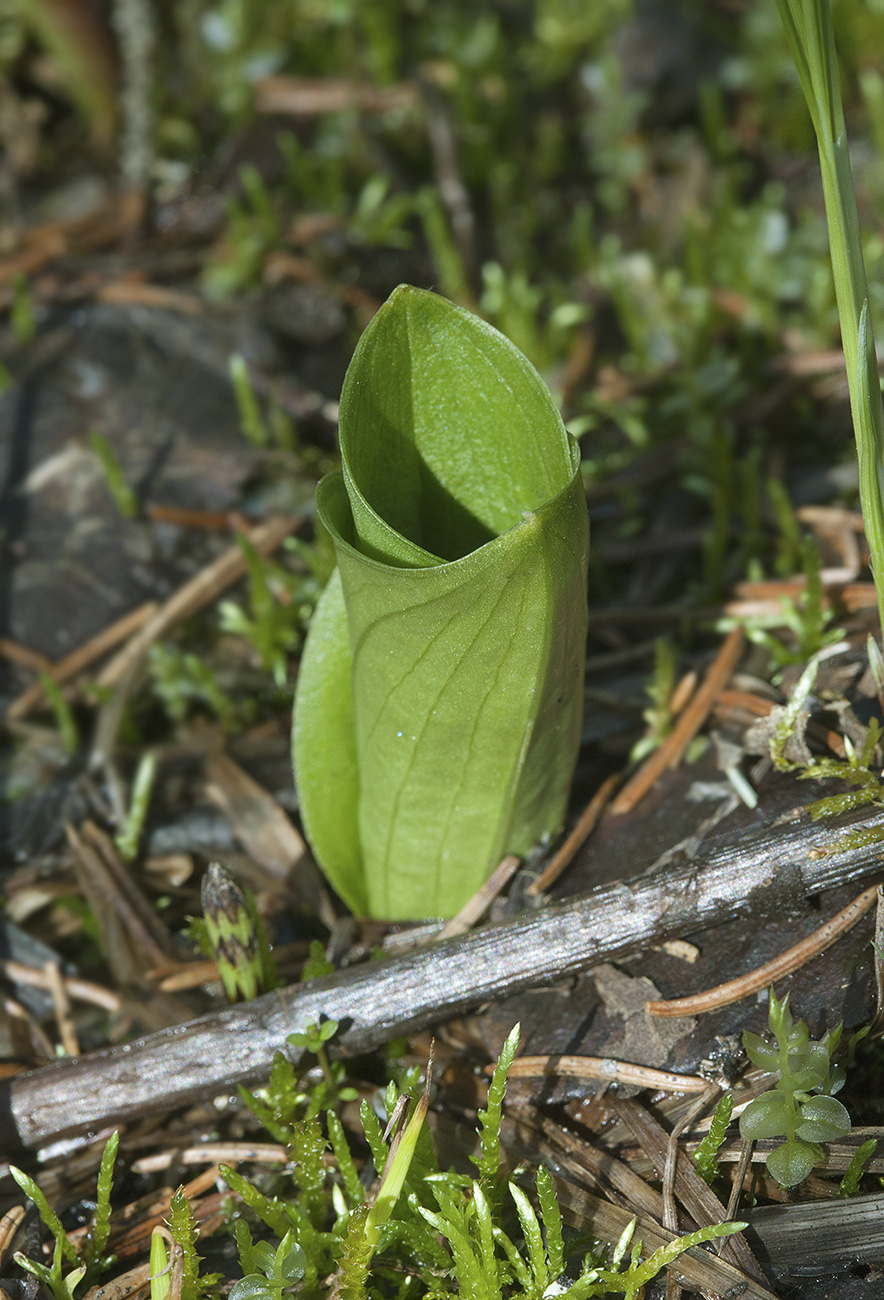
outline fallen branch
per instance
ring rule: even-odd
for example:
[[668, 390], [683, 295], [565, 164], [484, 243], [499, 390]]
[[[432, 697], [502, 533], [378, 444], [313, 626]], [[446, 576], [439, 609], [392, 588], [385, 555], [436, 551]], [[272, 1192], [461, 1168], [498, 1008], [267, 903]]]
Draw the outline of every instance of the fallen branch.
[[[611, 886], [397, 957], [370, 963], [285, 989], [122, 1046], [107, 1048], [16, 1077], [2, 1085], [0, 1141], [37, 1146], [60, 1137], [162, 1111], [266, 1078], [275, 1052], [283, 1048], [287, 1035], [327, 1016], [341, 1023], [339, 1041], [345, 1052], [362, 1052], [484, 1002], [566, 978], [600, 963], [743, 916], [756, 927], [765, 915], [778, 918], [801, 898], [880, 874], [880, 844], [852, 842], [841, 825], [803, 821], [774, 826], [698, 857], [684, 865]], [[877, 811], [850, 820], [850, 828], [884, 829], [884, 813]]]

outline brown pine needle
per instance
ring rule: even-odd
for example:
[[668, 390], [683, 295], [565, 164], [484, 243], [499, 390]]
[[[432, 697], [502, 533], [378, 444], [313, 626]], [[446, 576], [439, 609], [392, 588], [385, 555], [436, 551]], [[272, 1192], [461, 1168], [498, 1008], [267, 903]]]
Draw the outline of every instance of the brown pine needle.
[[576, 855], [598, 823], [623, 774], [615, 773], [608, 777], [595, 793], [578, 820], [574, 828], [537, 880], [529, 886], [527, 893], [532, 896], [537, 896], [547, 890], [560, 876]]
[[866, 890], [815, 932], [771, 961], [739, 978], [692, 996], [673, 1000], [647, 1002], [645, 1008], [648, 1014], [660, 1017], [692, 1016], [732, 1004], [768, 987], [777, 981], [794, 972], [827, 949], [843, 934], [850, 930], [876, 901], [878, 885]]
[[[115, 1013], [121, 1009], [121, 1001], [118, 995], [104, 986], [72, 976], [60, 975], [68, 998], [94, 1005]], [[0, 962], [0, 969], [12, 982], [50, 991], [50, 978], [45, 968], [32, 967], [12, 960]]]
[[[141, 628], [156, 613], [158, 606], [153, 602], [147, 602], [108, 626], [98, 634], [47, 669], [49, 675], [56, 684], [62, 685], [88, 667], [104, 654], [126, 640]], [[24, 717], [39, 703], [43, 696], [42, 682], [36, 681], [10, 703], [7, 713], [7, 719], [14, 720]]]
[[62, 1046], [66, 1054], [71, 1057], [80, 1057], [80, 1048], [72, 1016], [70, 1002], [61, 972], [55, 962], [50, 960], [45, 963], [43, 970], [47, 980], [47, 986], [52, 1000]]
[[0, 656], [34, 672], [52, 672], [52, 663], [45, 655], [8, 637], [0, 637]]
[[730, 677], [738, 661], [742, 648], [743, 630], [738, 626], [729, 633], [692, 700], [684, 709], [671, 733], [647, 759], [624, 787], [611, 805], [612, 813], [623, 814], [632, 810], [650, 789], [666, 768], [677, 766], [711, 710], [718, 695]]
[[628, 1062], [586, 1056], [548, 1055], [520, 1057], [513, 1061], [508, 1074], [508, 1079], [542, 1076], [551, 1076], [598, 1079], [607, 1082], [673, 1092], [698, 1093], [708, 1091], [709, 1081], [699, 1077], [658, 1070]]

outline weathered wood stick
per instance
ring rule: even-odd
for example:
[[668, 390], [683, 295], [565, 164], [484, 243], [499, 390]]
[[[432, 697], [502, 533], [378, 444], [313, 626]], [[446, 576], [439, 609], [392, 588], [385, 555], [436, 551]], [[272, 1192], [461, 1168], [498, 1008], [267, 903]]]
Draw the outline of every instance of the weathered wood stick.
[[803, 820], [768, 828], [700, 856], [687, 864], [595, 891], [405, 955], [373, 962], [281, 990], [124, 1045], [104, 1049], [12, 1078], [0, 1091], [0, 1142], [5, 1150], [18, 1145], [39, 1146], [57, 1138], [162, 1111], [266, 1078], [275, 1052], [285, 1046], [286, 1035], [327, 1017], [340, 1021], [340, 1043], [347, 1052], [367, 1051], [395, 1036], [417, 1030], [486, 1001], [559, 980], [606, 961], [743, 916], [756, 926], [764, 916], [778, 915], [801, 898], [882, 873], [880, 843], [845, 846], [845, 830], [884, 828], [884, 814], [878, 810], [840, 826]]

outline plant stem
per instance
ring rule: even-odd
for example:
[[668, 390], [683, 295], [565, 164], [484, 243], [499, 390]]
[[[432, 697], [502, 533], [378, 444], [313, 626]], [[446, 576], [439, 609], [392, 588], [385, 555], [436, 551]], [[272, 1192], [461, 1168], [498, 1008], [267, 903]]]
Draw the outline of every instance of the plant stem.
[[868, 291], [861, 245], [858, 212], [850, 163], [829, 0], [777, 0], [817, 137], [835, 286], [858, 457], [861, 503], [877, 596], [879, 617], [884, 628], [884, 421], [873, 329], [869, 314]]

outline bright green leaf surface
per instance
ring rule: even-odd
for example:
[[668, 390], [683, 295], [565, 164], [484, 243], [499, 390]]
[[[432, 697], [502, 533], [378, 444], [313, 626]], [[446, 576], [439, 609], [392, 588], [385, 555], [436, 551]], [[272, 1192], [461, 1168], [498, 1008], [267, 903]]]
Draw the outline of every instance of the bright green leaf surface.
[[335, 887], [355, 910], [392, 919], [452, 914], [472, 895], [506, 852], [525, 853], [540, 836], [560, 826], [579, 740], [586, 617], [585, 583], [589, 531], [577, 452], [543, 382], [519, 351], [486, 323], [433, 294], [403, 286], [394, 293], [363, 335], [347, 376], [341, 403], [342, 473], [327, 475], [316, 496], [320, 517], [334, 538], [341, 582], [324, 594], [304, 653], [296, 703], [295, 756], [302, 811], [313, 848]]

